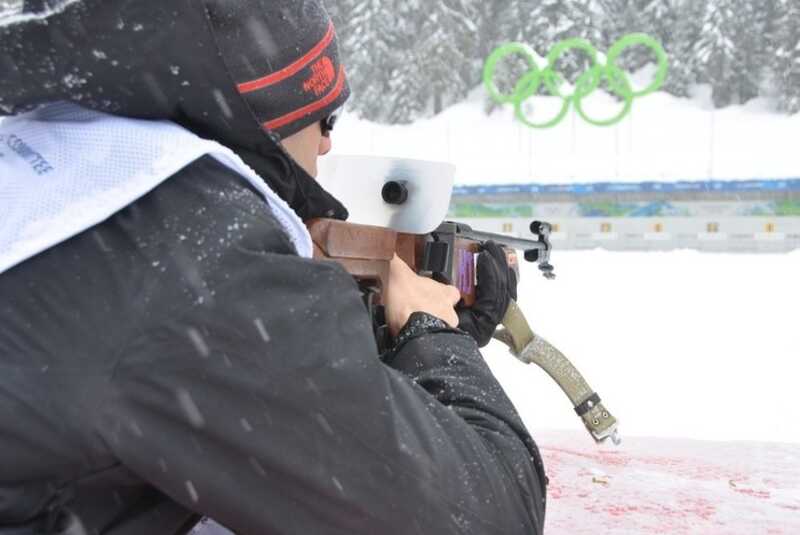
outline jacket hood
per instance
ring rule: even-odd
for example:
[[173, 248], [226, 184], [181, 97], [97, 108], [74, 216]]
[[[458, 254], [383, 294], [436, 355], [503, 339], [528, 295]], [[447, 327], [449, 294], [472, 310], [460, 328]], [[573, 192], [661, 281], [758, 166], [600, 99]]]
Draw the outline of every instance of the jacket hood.
[[[228, 71], [209, 17], [209, 9], [223, 10], [225, 3], [238, 3], [234, 0], [172, 0], [168, 2], [148, 0], [51, 0], [47, 2], [10, 2], [5, 9], [22, 12], [0, 14], [0, 115], [13, 115], [25, 112], [49, 102], [67, 100], [92, 109], [126, 117], [172, 120], [200, 136], [218, 141], [232, 149], [251, 167], [305, 220], [317, 217], [347, 218], [347, 211], [284, 151], [275, 135], [264, 128], [238, 90]], [[248, 16], [277, 17], [281, 14], [262, 10]]]

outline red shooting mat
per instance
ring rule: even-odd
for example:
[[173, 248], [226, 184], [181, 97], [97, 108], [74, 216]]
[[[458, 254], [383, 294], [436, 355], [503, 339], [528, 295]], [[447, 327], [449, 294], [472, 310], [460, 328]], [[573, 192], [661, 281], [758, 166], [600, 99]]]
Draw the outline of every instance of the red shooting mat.
[[788, 444], [745, 442], [704, 442], [681, 439], [634, 438], [624, 437], [621, 447], [595, 445], [586, 433], [575, 432], [534, 432], [541, 449], [550, 481], [545, 534], [549, 535], [612, 534], [749, 534], [800, 535], [800, 444]]

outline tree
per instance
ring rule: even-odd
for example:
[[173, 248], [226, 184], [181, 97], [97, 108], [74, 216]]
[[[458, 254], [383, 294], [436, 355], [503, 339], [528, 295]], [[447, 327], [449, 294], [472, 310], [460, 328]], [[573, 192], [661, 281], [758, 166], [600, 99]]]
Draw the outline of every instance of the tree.
[[642, 9], [643, 17], [645, 21], [645, 32], [655, 38], [666, 48], [672, 44], [674, 40], [677, 27], [679, 8], [683, 2], [679, 0], [644, 0]]
[[478, 44], [478, 26], [475, 22], [477, 0], [444, 0], [429, 4], [420, 0], [341, 0], [336, 7], [337, 17], [341, 25], [340, 34], [345, 36], [342, 43], [350, 73], [351, 85], [358, 98], [354, 100], [354, 106], [365, 118], [394, 123], [410, 122], [430, 111], [437, 114], [447, 105], [461, 100], [474, 85], [472, 65]]
[[[603, 35], [603, 47], [606, 51], [622, 36], [632, 33], [649, 33], [649, 24], [642, 9], [643, 0], [601, 0], [600, 4], [602, 8], [600, 21]], [[626, 52], [620, 59], [618, 65], [628, 71], [638, 70], [648, 62], [648, 56], [639, 46]]]
[[[669, 73], [663, 90], [677, 96], [688, 97], [692, 84], [710, 83], [714, 102], [718, 107], [745, 102], [759, 95], [779, 96], [781, 109], [796, 110], [800, 83], [797, 79], [797, 29], [800, 6], [799, 0], [608, 0], [440, 0], [329, 0], [329, 8], [336, 20], [349, 77], [356, 97], [350, 103], [365, 118], [386, 122], [407, 122], [438, 112], [461, 99], [482, 82], [483, 66], [489, 54], [499, 45], [514, 41], [526, 43], [544, 58], [558, 41], [576, 37], [585, 38], [602, 53], [624, 34], [642, 32], [659, 39], [669, 58]], [[505, 59], [496, 73], [501, 89], [509, 91], [528, 68], [520, 56]], [[569, 52], [560, 57], [556, 71], [573, 82], [590, 64], [581, 52]], [[626, 72], [634, 71], [655, 60], [651, 50], [635, 46], [624, 53], [618, 63]]]
[[[602, 34], [597, 12], [592, 9], [593, 2], [589, 0], [542, 0], [537, 2], [528, 2], [531, 11], [522, 28], [522, 36], [541, 56], [546, 57], [553, 46], [563, 40], [573, 38], [584, 38], [596, 47], [602, 45]], [[555, 68], [568, 79], [573, 81], [591, 65], [588, 59], [582, 53], [567, 53], [558, 60]]]
[[[416, 38], [413, 45], [411, 61], [404, 67], [423, 74], [425, 83], [421, 86], [418, 98], [423, 105], [423, 110], [431, 106], [434, 114], [440, 113], [445, 106], [462, 100], [472, 87], [472, 81], [465, 67], [469, 67], [477, 52], [479, 26], [473, 21], [477, 13], [474, 0], [440, 0], [431, 4], [425, 3], [426, 9], [412, 10], [408, 15], [411, 19], [415, 14], [419, 17], [416, 21]], [[407, 0], [401, 4], [408, 5], [412, 3]]]
[[670, 39], [665, 40], [664, 46], [669, 58], [670, 64], [668, 76], [664, 87], [665, 91], [676, 96], [683, 97], [689, 96], [689, 88], [700, 79], [700, 67], [695, 50], [695, 43], [699, 40], [702, 29], [702, 16], [705, 8], [706, 0], [685, 0], [676, 5], [676, 19], [675, 28]]
[[391, 65], [394, 61], [394, 52], [382, 37], [382, 32], [387, 31], [393, 26], [393, 21], [386, 17], [387, 13], [380, 0], [340, 0], [332, 4], [332, 15], [337, 23], [337, 32], [340, 37], [340, 48], [343, 55], [351, 87], [357, 98], [351, 99], [351, 107], [366, 118], [380, 121], [383, 99], [382, 93], [389, 84], [390, 72], [381, 66]]
[[733, 0], [719, 0], [707, 3], [702, 18], [702, 26], [699, 38], [693, 47], [699, 66], [704, 74], [704, 80], [712, 85], [712, 98], [716, 107], [723, 107], [737, 103], [743, 103], [758, 95], [758, 84], [761, 74], [761, 70], [757, 60], [758, 54], [748, 42], [759, 32], [753, 25], [757, 22], [754, 4]]
[[797, 113], [800, 109], [800, 4], [794, 0], [784, 0], [782, 7], [782, 14], [777, 25], [777, 47], [774, 67], [779, 94], [779, 108], [790, 113]]

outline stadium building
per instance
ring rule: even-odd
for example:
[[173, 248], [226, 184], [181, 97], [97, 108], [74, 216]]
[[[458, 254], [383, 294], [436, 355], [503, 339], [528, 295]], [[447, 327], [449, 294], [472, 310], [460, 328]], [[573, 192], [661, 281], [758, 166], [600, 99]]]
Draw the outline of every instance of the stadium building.
[[565, 185], [526, 184], [522, 185], [464, 186], [455, 187], [448, 217], [481, 230], [530, 238], [529, 224], [533, 220], [543, 220], [554, 225], [553, 243], [558, 249], [669, 250], [684, 248], [720, 252], [784, 252], [800, 248], [800, 178], [775, 180], [647, 182], [637, 183], [592, 183]]

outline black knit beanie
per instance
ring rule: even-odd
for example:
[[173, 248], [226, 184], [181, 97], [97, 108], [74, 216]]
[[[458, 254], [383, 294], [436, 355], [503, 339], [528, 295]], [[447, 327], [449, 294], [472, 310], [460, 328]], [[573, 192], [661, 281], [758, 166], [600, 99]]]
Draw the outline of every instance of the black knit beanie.
[[0, 0], [0, 115], [16, 115], [48, 102], [64, 100], [118, 116], [172, 120], [204, 138], [213, 139], [236, 151], [304, 220], [319, 217], [347, 218], [347, 211], [293, 160], [277, 143], [277, 136], [288, 136], [325, 117], [344, 103], [350, 92], [340, 63], [331, 20], [318, 0]]
[[320, 2], [305, 0], [215, 0], [208, 2], [209, 18], [221, 53], [230, 75], [263, 127], [286, 137], [327, 116], [344, 104], [350, 93], [344, 68], [340, 62], [335, 31], [332, 21]]

